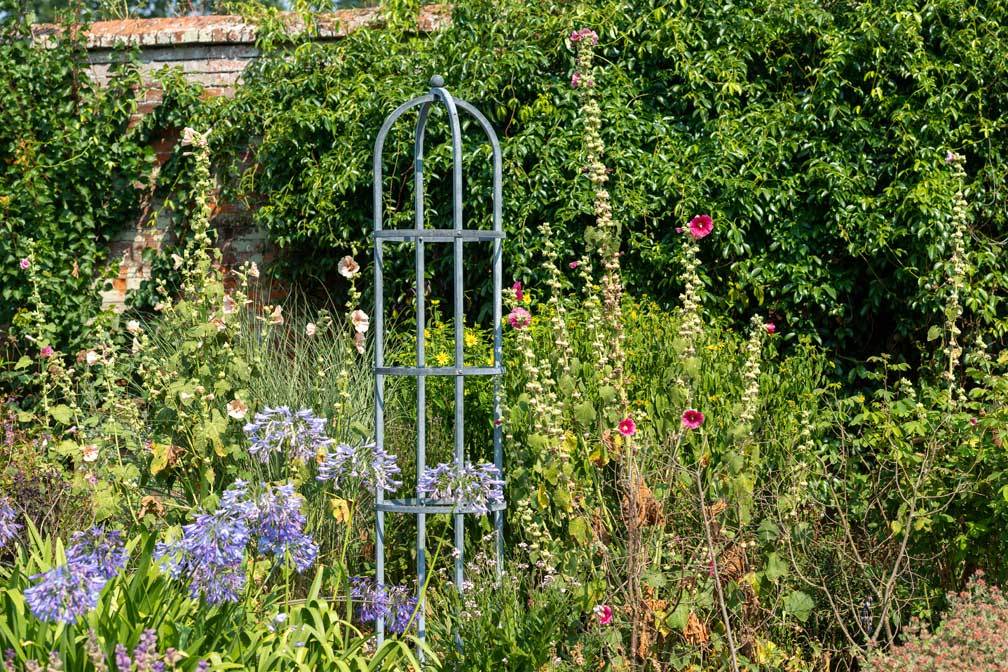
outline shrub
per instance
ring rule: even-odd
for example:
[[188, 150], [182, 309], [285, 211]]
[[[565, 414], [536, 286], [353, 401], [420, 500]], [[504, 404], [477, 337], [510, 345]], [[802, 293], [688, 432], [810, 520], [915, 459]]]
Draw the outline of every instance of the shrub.
[[865, 659], [865, 672], [903, 672], [907, 670], [918, 672], [1002, 672], [1008, 669], [1008, 599], [1002, 590], [985, 582], [982, 572], [977, 572], [970, 580], [965, 591], [948, 595], [948, 609], [942, 621], [932, 632], [916, 618], [905, 631], [902, 643], [885, 653], [874, 653]]

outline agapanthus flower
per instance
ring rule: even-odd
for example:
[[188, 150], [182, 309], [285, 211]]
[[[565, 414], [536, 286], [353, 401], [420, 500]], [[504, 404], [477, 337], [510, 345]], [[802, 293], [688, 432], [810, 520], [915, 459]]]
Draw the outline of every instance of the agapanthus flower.
[[253, 526], [258, 552], [282, 559], [289, 553], [294, 564], [299, 572], [304, 572], [314, 564], [318, 554], [318, 546], [305, 531], [306, 520], [301, 510], [303, 499], [295, 490], [293, 485], [270, 486], [258, 499], [258, 514]]
[[17, 521], [18, 515], [9, 497], [0, 497], [0, 547], [4, 546], [12, 540], [16, 538], [22, 526]]
[[115, 662], [117, 670], [129, 672], [132, 666], [132, 661], [125, 646], [121, 643], [117, 643], [115, 650]]
[[697, 429], [704, 423], [705, 418], [703, 413], [694, 409], [688, 409], [682, 413], [681, 422], [683, 427], [690, 430]]
[[633, 436], [636, 432], [636, 424], [631, 416], [627, 416], [618, 423], [618, 430], [620, 434], [626, 437]]
[[109, 580], [127, 565], [128, 557], [121, 531], [117, 530], [108, 530], [100, 526], [95, 526], [88, 530], [75, 532], [71, 537], [71, 544], [66, 551], [67, 561], [71, 566], [80, 567], [91, 566], [97, 574], [105, 580]]
[[333, 442], [325, 433], [326, 418], [316, 416], [310, 409], [303, 409], [294, 413], [287, 406], [273, 408], [268, 407], [254, 416], [254, 420], [243, 427], [251, 443], [249, 452], [263, 463], [267, 463], [272, 455], [286, 453], [290, 458], [306, 462], [314, 458], [319, 451]]
[[519, 329], [523, 329], [529, 326], [531, 322], [531, 315], [525, 308], [517, 307], [511, 311], [507, 317], [509, 323], [512, 328]]
[[159, 542], [154, 553], [163, 570], [176, 579], [188, 577], [191, 597], [197, 598], [202, 594], [209, 604], [238, 601], [245, 582], [244, 564], [246, 547], [251, 539], [250, 526], [255, 523], [258, 513], [256, 506], [248, 497], [246, 485], [239, 481], [226, 490], [216, 511], [198, 514], [192, 522], [183, 526], [181, 539], [173, 542]]
[[386, 631], [395, 634], [403, 634], [410, 625], [417, 607], [417, 598], [406, 586], [398, 586], [378, 588], [372, 580], [364, 577], [352, 577], [351, 582], [351, 598], [357, 605], [356, 613], [359, 620], [364, 623], [374, 624], [380, 618], [384, 618]]
[[454, 463], [442, 463], [432, 468], [428, 467], [419, 477], [417, 487], [419, 496], [439, 501], [449, 502], [457, 509], [482, 513], [486, 513], [490, 504], [502, 502], [504, 482], [497, 467], [490, 463], [458, 465]]
[[32, 613], [41, 621], [52, 622], [73, 623], [79, 618], [96, 607], [102, 590], [108, 581], [88, 566], [76, 566], [69, 564], [62, 564], [51, 570], [31, 577], [36, 584], [24, 591], [24, 598]]
[[713, 228], [713, 223], [712, 219], [709, 215], [703, 214], [694, 217], [689, 223], [689, 234], [695, 239], [701, 239], [710, 234]]
[[383, 449], [379, 449], [373, 442], [355, 448], [343, 443], [324, 456], [319, 465], [317, 481], [334, 481], [337, 488], [347, 486], [347, 481], [353, 481], [369, 491], [381, 490], [392, 492], [402, 485], [397, 478], [401, 471], [394, 456]]

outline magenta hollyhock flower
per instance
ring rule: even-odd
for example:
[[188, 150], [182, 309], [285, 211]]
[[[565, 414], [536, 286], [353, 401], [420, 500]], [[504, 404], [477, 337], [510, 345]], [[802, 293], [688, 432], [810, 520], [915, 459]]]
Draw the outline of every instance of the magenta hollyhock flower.
[[529, 326], [531, 322], [531, 316], [529, 312], [523, 308], [517, 307], [511, 311], [507, 317], [510, 326], [516, 329], [523, 329]]
[[29, 258], [22, 258], [19, 263], [19, 265], [22, 270], [26, 270], [30, 267], [31, 263]]
[[40, 349], [40, 353], [39, 353], [42, 358], [48, 358], [54, 354], [54, 350], [51, 346], [47, 345]]
[[689, 231], [693, 238], [697, 240], [701, 239], [710, 234], [713, 228], [713, 222], [711, 217], [705, 213], [694, 217], [689, 223]]
[[764, 326], [768, 334], [774, 334], [776, 331], [776, 327], [775, 323], [771, 322], [767, 322]]
[[581, 262], [577, 261], [573, 261], [569, 263], [569, 268], [573, 270], [578, 268]]
[[581, 74], [575, 71], [572, 75], [571, 80], [571, 88], [578, 88], [580, 84], [581, 78]]
[[611, 624], [613, 617], [613, 611], [610, 605], [596, 605], [593, 610], [599, 624], [605, 626]]
[[619, 433], [626, 437], [633, 436], [636, 432], [636, 425], [631, 416], [628, 416], [621, 420], [618, 425], [618, 429]]
[[694, 409], [688, 409], [682, 413], [681, 421], [683, 427], [690, 430], [697, 429], [704, 423], [705, 418], [703, 413]]
[[511, 286], [515, 293], [515, 297], [517, 301], [522, 301], [524, 298], [523, 287], [521, 281], [517, 281]]

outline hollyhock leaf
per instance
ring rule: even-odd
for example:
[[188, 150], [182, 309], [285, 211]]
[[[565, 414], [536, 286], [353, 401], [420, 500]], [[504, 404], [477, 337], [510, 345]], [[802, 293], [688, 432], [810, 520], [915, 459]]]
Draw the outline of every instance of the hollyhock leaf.
[[689, 605], [683, 601], [678, 604], [675, 609], [668, 614], [665, 620], [666, 626], [673, 630], [682, 630], [686, 626], [690, 610]]
[[586, 401], [576, 405], [573, 410], [575, 419], [578, 423], [584, 426], [589, 426], [596, 420], [597, 416], [594, 406], [590, 402]]
[[573, 539], [583, 546], [587, 546], [591, 540], [591, 536], [590, 527], [587, 521], [582, 517], [575, 517], [570, 520], [568, 524], [568, 532]]
[[14, 370], [20, 370], [26, 368], [31, 365], [33, 360], [27, 356], [22, 356], [15, 365]]
[[780, 535], [780, 531], [774, 522], [769, 519], [764, 519], [760, 524], [757, 530], [757, 538], [764, 543], [770, 543], [778, 539]]
[[776, 584], [779, 579], [785, 577], [788, 572], [786, 563], [780, 557], [777, 552], [772, 552], [768, 555], [764, 573], [767, 579]]
[[598, 392], [600, 401], [601, 401], [606, 405], [610, 404], [616, 399], [616, 390], [611, 386], [605, 385], [600, 387]]
[[805, 622], [810, 615], [812, 610], [815, 606], [814, 600], [809, 595], [797, 590], [793, 590], [789, 595], [784, 598], [784, 607], [786, 612], [794, 616], [801, 622]]
[[60, 404], [50, 408], [49, 413], [54, 419], [62, 424], [67, 425], [72, 424], [72, 410], [68, 405]]

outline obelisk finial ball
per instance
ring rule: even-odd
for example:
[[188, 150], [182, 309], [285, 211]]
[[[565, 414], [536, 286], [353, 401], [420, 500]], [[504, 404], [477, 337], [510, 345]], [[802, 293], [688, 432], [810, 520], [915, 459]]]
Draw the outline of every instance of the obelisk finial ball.
[[444, 80], [442, 76], [438, 75], [434, 75], [430, 81], [430, 86], [437, 88], [444, 86]]

